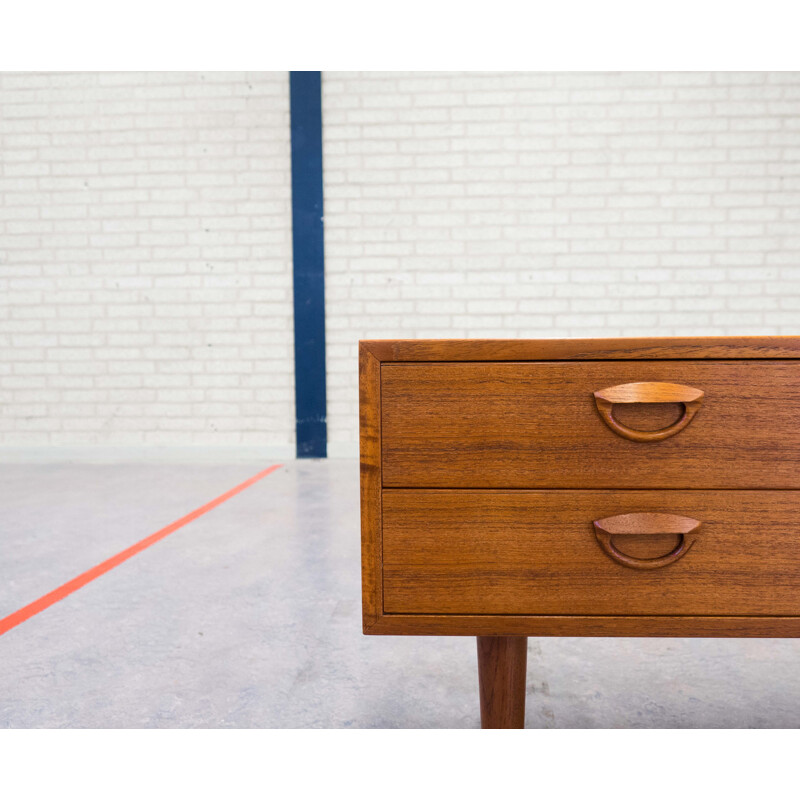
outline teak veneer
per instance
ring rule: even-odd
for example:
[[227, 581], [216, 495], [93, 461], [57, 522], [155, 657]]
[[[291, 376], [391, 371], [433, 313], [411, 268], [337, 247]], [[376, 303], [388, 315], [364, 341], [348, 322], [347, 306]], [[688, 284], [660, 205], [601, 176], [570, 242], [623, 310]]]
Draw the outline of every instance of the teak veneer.
[[368, 634], [477, 636], [482, 727], [523, 727], [526, 636], [800, 636], [800, 337], [711, 337], [657, 339], [369, 341], [360, 342], [360, 407], [363, 621]]

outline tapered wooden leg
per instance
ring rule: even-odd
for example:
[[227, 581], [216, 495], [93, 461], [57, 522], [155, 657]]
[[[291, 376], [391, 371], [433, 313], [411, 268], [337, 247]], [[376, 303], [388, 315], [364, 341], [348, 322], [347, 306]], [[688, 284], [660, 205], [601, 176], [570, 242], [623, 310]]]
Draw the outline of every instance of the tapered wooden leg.
[[479, 636], [477, 642], [481, 721], [481, 727], [485, 729], [514, 728], [525, 728], [526, 675], [527, 659], [527, 637]]

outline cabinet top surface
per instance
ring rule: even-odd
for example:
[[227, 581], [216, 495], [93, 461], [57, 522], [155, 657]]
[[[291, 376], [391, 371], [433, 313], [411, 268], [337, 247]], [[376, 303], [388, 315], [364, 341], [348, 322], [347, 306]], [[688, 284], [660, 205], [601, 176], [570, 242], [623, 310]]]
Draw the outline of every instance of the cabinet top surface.
[[565, 339], [429, 339], [407, 340], [361, 340], [359, 344], [362, 354], [368, 353], [379, 361], [501, 361], [534, 360], [733, 359], [789, 359], [800, 358], [800, 336], [744, 336], [740, 337], [657, 337]]

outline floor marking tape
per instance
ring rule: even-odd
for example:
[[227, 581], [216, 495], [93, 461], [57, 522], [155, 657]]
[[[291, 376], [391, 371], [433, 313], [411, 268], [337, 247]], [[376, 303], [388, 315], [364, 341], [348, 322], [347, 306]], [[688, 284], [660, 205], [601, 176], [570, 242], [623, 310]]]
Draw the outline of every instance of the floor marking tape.
[[276, 464], [255, 475], [239, 485], [133, 545], [90, 569], [29, 604], [0, 620], [0, 636], [66, 597], [97, 578], [194, 520], [241, 492], [284, 465]]

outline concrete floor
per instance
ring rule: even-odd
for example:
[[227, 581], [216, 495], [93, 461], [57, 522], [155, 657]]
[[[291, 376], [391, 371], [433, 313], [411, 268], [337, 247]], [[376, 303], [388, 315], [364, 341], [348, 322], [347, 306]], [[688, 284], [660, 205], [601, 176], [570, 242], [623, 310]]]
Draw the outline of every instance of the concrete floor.
[[[479, 726], [475, 646], [472, 638], [362, 636], [360, 624], [358, 470], [355, 460], [294, 461], [58, 603], [0, 637], [0, 727], [466, 728]], [[800, 727], [800, 640], [530, 639], [526, 723], [529, 728]], [[226, 464], [144, 465], [5, 464], [0, 468], [0, 618], [214, 498], [270, 465], [256, 460]]]

